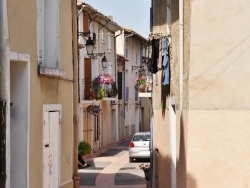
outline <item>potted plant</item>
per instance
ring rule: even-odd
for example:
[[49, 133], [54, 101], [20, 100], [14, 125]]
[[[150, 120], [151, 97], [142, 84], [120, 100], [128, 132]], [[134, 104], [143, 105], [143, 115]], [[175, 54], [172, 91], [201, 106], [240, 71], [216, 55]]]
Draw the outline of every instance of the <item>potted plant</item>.
[[91, 145], [85, 141], [81, 141], [78, 146], [78, 151], [81, 156], [87, 155], [91, 153]]
[[146, 76], [144, 75], [142, 75], [138, 77], [136, 81], [136, 86], [137, 90], [142, 91], [140, 92], [144, 92], [146, 88]]
[[104, 89], [100, 87], [99, 86], [96, 92], [96, 95], [97, 99], [103, 100], [102, 99], [106, 96], [106, 92], [105, 89]]
[[101, 109], [99, 105], [89, 105], [87, 108], [87, 112], [92, 115], [96, 116], [100, 116], [99, 115], [101, 111]]
[[142, 164], [138, 167], [143, 170], [145, 177], [146, 184], [147, 188], [149, 188], [150, 184], [150, 165], [148, 164]]

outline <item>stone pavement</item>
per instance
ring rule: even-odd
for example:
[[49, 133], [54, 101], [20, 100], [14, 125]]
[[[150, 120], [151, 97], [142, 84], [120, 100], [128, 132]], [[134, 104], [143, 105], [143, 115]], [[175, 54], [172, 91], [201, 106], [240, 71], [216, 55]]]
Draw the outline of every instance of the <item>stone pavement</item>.
[[80, 188], [144, 188], [146, 187], [144, 179], [144, 175], [142, 170], [138, 168], [138, 164], [134, 163], [129, 163], [128, 151], [128, 145], [131, 138], [128, 138], [117, 143], [111, 144], [101, 149], [87, 157], [85, 161], [91, 165], [87, 168], [78, 170], [80, 177]]

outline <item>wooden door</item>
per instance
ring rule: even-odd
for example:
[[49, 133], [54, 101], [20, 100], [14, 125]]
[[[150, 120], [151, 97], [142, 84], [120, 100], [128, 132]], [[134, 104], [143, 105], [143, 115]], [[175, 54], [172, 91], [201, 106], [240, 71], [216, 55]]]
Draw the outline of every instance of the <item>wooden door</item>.
[[60, 136], [59, 138], [60, 130], [60, 112], [58, 111], [47, 111], [46, 113], [45, 111], [44, 122], [43, 137], [44, 141], [43, 150], [43, 188], [54, 188], [59, 187], [59, 156]]

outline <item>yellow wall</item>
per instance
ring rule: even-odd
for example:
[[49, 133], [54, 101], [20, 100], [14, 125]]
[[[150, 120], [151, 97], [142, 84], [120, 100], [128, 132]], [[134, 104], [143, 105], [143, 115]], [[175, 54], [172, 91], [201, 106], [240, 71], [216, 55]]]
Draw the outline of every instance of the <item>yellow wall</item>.
[[[37, 69], [38, 69], [36, 31], [36, 1], [31, 0], [21, 1], [8, 0], [8, 22], [10, 38], [10, 50], [16, 52], [24, 53], [30, 55], [30, 127], [29, 160], [29, 187], [42, 187], [42, 150], [43, 114], [42, 112], [44, 104], [62, 104], [61, 144], [61, 154], [59, 154], [61, 158], [61, 169], [60, 176], [61, 183], [72, 179], [73, 139], [73, 127], [72, 123], [73, 109], [73, 82], [60, 79], [41, 76], [38, 76]], [[58, 68], [66, 70], [66, 79], [73, 80], [72, 49], [72, 42], [71, 5], [71, 0], [67, 0], [65, 1], [60, 1], [60, 10], [61, 14], [60, 25], [60, 67]], [[68, 160], [70, 155], [70, 162]]]

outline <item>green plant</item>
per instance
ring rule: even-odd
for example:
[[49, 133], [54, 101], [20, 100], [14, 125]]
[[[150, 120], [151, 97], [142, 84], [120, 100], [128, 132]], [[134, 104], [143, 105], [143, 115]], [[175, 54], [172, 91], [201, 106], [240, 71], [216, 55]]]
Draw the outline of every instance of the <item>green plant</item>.
[[106, 95], [106, 93], [104, 89], [100, 87], [97, 89], [97, 91], [96, 96], [97, 94], [97, 99], [101, 99], [102, 100]]
[[81, 141], [78, 146], [78, 149], [79, 153], [81, 156], [91, 153], [91, 145], [85, 141]]

